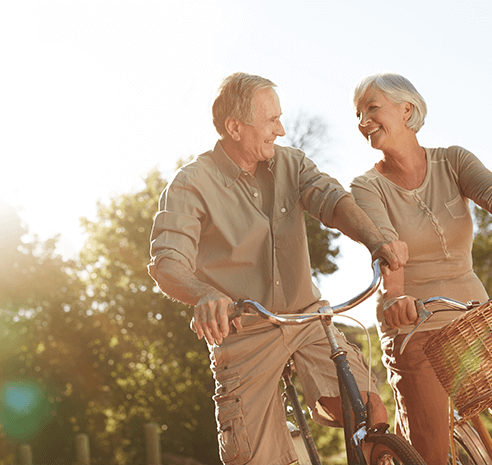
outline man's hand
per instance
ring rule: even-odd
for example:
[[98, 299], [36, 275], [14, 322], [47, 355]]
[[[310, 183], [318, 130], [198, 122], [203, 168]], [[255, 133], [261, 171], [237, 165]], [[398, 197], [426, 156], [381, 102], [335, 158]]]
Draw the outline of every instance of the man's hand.
[[384, 317], [388, 325], [392, 328], [398, 328], [407, 325], [416, 323], [419, 317], [417, 311], [415, 303], [416, 299], [410, 296], [405, 295], [394, 298], [385, 299], [384, 310]]
[[[387, 262], [390, 270], [395, 271], [405, 265], [408, 259], [408, 249], [406, 243], [399, 241], [386, 241], [381, 233], [365, 212], [356, 204], [351, 196], [345, 196], [338, 201], [333, 214], [332, 225], [344, 234], [356, 241], [365, 245], [371, 253], [373, 260], [381, 258]], [[384, 266], [382, 269], [383, 277], [390, 271]]]
[[[210, 345], [213, 345], [214, 343], [221, 344], [224, 338], [228, 336], [229, 332], [229, 320], [228, 315], [232, 313], [234, 309], [234, 302], [228, 297], [218, 292], [214, 294], [208, 294], [200, 299], [194, 308], [194, 314], [193, 321], [195, 330], [199, 339], [205, 338]], [[242, 327], [240, 322], [240, 318], [236, 318], [233, 323], [238, 329]]]
[[396, 271], [405, 265], [409, 258], [408, 247], [406, 243], [401, 241], [389, 241], [381, 244], [372, 254], [372, 259], [373, 261], [380, 258], [387, 262], [389, 268], [389, 271], [386, 267], [381, 268], [383, 276], [388, 276], [390, 271]]
[[[192, 326], [199, 339], [205, 338], [209, 344], [220, 343], [229, 333], [229, 324], [228, 313], [233, 313], [233, 302], [230, 298], [211, 286], [198, 280], [191, 270], [175, 260], [163, 258], [159, 261], [158, 266], [152, 275], [162, 292], [170, 297], [189, 305], [194, 305], [194, 314]], [[233, 323], [238, 330], [242, 327], [240, 317], [233, 319]]]

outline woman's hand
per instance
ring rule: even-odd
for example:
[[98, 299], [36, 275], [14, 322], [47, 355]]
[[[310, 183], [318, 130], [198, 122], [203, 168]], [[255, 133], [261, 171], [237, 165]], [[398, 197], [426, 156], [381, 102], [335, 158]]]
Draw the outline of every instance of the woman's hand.
[[416, 299], [410, 296], [403, 295], [396, 297], [389, 297], [385, 296], [383, 308], [384, 316], [387, 324], [392, 328], [399, 328], [403, 326], [416, 323], [419, 317], [417, 311], [415, 303]]

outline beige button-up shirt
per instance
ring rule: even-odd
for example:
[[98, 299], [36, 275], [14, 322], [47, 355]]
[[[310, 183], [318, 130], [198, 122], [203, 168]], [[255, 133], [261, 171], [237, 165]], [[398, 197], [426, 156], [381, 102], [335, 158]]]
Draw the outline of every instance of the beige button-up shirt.
[[161, 196], [158, 212], [155, 217], [151, 239], [151, 260], [148, 273], [154, 277], [161, 258], [176, 260], [190, 269], [198, 279], [216, 288], [234, 300], [241, 298], [256, 300], [273, 312], [287, 313], [303, 309], [321, 298], [320, 292], [312, 282], [304, 216], [304, 210], [330, 227], [335, 204], [343, 197], [350, 194], [333, 178], [319, 171], [315, 164], [300, 150], [288, 147], [275, 146], [275, 156], [269, 162], [261, 162], [255, 176], [243, 170], [229, 158], [218, 141], [213, 150], [199, 156], [178, 171]]

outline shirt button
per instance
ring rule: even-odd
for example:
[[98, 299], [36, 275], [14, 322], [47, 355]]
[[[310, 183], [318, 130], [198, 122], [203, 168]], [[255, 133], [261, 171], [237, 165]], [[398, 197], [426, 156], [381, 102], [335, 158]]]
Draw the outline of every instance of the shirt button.
[[259, 195], [256, 191], [253, 195], [256, 199]]
[[285, 213], [286, 212], [286, 208], [284, 207], [282, 207], [281, 210], [282, 213]]
[[277, 280], [275, 283], [277, 286], [280, 285], [280, 281]]

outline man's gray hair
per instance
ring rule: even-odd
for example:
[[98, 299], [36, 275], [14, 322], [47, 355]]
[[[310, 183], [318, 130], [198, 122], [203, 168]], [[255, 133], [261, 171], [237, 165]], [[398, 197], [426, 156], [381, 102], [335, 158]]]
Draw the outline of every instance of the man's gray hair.
[[359, 101], [364, 95], [369, 88], [373, 88], [384, 93], [388, 99], [392, 100], [395, 104], [400, 105], [405, 102], [410, 102], [413, 106], [413, 110], [410, 118], [407, 123], [407, 127], [417, 133], [423, 125], [427, 111], [427, 107], [423, 98], [409, 80], [399, 74], [385, 73], [379, 73], [364, 78], [355, 86], [353, 103], [356, 107]]
[[277, 86], [271, 81], [262, 77], [241, 72], [237, 72], [225, 78], [222, 82], [218, 90], [217, 95], [212, 108], [214, 126], [222, 138], [226, 135], [225, 122], [227, 118], [231, 118], [239, 120], [247, 124], [253, 123], [255, 109], [253, 100], [257, 91], [267, 88], [274, 88]]

